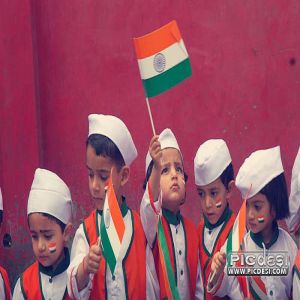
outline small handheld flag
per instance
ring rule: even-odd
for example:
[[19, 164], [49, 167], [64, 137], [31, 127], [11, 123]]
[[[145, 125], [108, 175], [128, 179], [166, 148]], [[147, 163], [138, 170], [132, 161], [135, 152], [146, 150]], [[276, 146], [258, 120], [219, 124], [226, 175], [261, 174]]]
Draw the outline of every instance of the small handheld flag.
[[108, 182], [108, 187], [107, 185], [103, 212], [100, 227], [100, 233], [102, 246], [103, 250], [103, 254], [110, 268], [112, 275], [115, 269], [117, 258], [118, 258], [125, 230], [125, 225], [120, 209], [113, 187], [112, 179], [112, 175], [111, 175]]
[[189, 56], [186, 49], [178, 27], [176, 21], [174, 20], [158, 29], [148, 34], [134, 39], [134, 44], [141, 76], [146, 94], [147, 97], [154, 97], [168, 90], [181, 82], [192, 74]]

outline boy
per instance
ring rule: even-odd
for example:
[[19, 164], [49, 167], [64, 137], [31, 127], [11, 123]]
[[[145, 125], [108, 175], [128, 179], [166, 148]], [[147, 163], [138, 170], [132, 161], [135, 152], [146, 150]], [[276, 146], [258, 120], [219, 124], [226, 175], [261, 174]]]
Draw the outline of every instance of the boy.
[[234, 184], [234, 174], [231, 157], [227, 146], [224, 140], [220, 139], [211, 139], [200, 145], [196, 154], [194, 161], [194, 166], [195, 182], [200, 201], [201, 207], [203, 214], [203, 218], [200, 222], [198, 229], [198, 233], [200, 253], [200, 262], [203, 278], [203, 282], [205, 293], [205, 299], [220, 299], [207, 293], [207, 280], [211, 270], [211, 260], [214, 254], [221, 249], [227, 238], [232, 228], [235, 219], [235, 215], [229, 207], [229, 201], [231, 196], [231, 192]]
[[27, 213], [29, 230], [31, 235], [33, 251], [36, 258], [35, 262], [25, 270], [18, 280], [14, 290], [13, 299], [70, 299], [67, 294], [67, 273], [66, 271], [70, 261], [68, 249], [66, 248], [72, 227], [71, 221], [72, 217], [72, 207], [70, 191], [65, 183], [54, 173], [44, 169], [36, 169], [28, 200]]
[[[9, 280], [6, 270], [2, 267], [0, 265], [0, 299], [8, 300], [11, 299], [11, 294]], [[3, 201], [2, 197], [1, 188], [0, 189], [0, 234], [1, 232], [1, 227], [3, 219]]]
[[163, 268], [161, 258], [158, 253], [158, 240], [157, 236], [158, 220], [158, 214], [160, 214], [169, 252], [171, 265], [175, 279], [176, 289], [180, 299], [203, 299], [203, 289], [200, 268], [198, 260], [198, 241], [196, 229], [193, 223], [189, 220], [181, 215], [180, 211], [180, 207], [185, 201], [186, 196], [185, 187], [185, 183], [187, 179], [184, 169], [182, 155], [176, 139], [172, 131], [167, 128], [161, 132], [160, 136], [154, 136], [151, 140], [148, 153], [146, 159], [146, 177], [144, 185], [145, 192], [141, 204], [141, 217], [143, 225], [149, 245], [153, 248], [155, 263], [160, 285], [160, 299], [165, 299], [168, 295], [168, 288], [163, 275]]
[[[153, 258], [150, 250], [147, 246], [139, 215], [127, 207], [126, 200], [122, 193], [124, 187], [128, 181], [130, 173], [130, 165], [136, 158], [137, 152], [130, 133], [126, 126], [121, 120], [113, 116], [92, 114], [88, 116], [89, 124], [89, 132], [86, 144], [86, 162], [89, 178], [89, 189], [96, 208], [83, 222], [76, 232], [72, 247], [70, 266], [68, 270], [69, 283], [68, 287], [70, 296], [75, 299], [151, 299], [155, 299], [150, 282], [155, 273], [150, 274], [149, 270], [154, 270]], [[116, 259], [116, 263], [113, 275], [106, 262], [100, 247], [99, 236], [101, 220], [105, 197], [105, 188], [111, 173], [115, 192], [125, 225], [125, 230], [119, 255]]]

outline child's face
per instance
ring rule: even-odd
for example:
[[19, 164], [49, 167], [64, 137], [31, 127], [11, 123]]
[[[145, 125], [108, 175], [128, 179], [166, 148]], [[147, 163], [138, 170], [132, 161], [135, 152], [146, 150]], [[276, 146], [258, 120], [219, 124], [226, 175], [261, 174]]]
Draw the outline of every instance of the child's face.
[[231, 195], [231, 186], [233, 183], [233, 181], [229, 183], [229, 187], [227, 190], [219, 177], [211, 183], [207, 185], [201, 186], [197, 186], [197, 192], [199, 196], [201, 205], [202, 211], [205, 216], [211, 224], [216, 224], [222, 215], [227, 205], [227, 203]]
[[68, 231], [66, 226], [64, 233], [62, 231], [60, 225], [54, 221], [45, 216], [40, 213], [33, 213], [28, 216], [28, 221], [32, 242], [33, 251], [36, 258], [44, 267], [54, 266], [61, 260], [63, 253], [66, 242], [67, 243], [69, 236]]
[[127, 182], [129, 175], [129, 169], [126, 165], [119, 171], [117, 170], [117, 166], [110, 157], [106, 157], [101, 155], [97, 156], [94, 149], [91, 145], [87, 145], [87, 166], [89, 178], [89, 187], [90, 193], [95, 204], [96, 208], [102, 210], [104, 205], [105, 195], [105, 187], [107, 186], [109, 177], [111, 173], [111, 169], [113, 168], [113, 184], [115, 193], [120, 202], [121, 194], [121, 187]]
[[178, 211], [181, 204], [183, 204], [185, 200], [185, 188], [184, 171], [181, 156], [178, 150], [173, 148], [167, 148], [162, 150], [162, 167], [160, 183], [162, 192], [162, 200], [163, 198], [162, 206], [174, 212]]
[[247, 218], [247, 227], [254, 233], [258, 233], [271, 226], [275, 216], [275, 214], [274, 210], [271, 210], [269, 201], [267, 200], [266, 196], [260, 193], [257, 193], [257, 194], [247, 200], [246, 204]]

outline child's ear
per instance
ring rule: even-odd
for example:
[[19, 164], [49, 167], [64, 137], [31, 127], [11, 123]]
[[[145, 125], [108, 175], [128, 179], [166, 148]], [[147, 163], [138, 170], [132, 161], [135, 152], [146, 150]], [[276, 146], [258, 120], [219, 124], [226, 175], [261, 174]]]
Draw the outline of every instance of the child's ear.
[[73, 228], [73, 224], [72, 223], [68, 223], [65, 228], [63, 234], [63, 238], [65, 243], [67, 243], [68, 242]]
[[130, 175], [130, 169], [129, 167], [125, 165], [126, 166], [123, 166], [120, 172], [121, 172], [121, 186], [123, 186], [128, 182]]
[[232, 191], [235, 184], [235, 182], [236, 181], [232, 180], [228, 183], [227, 194], [227, 196], [226, 197], [228, 201], [231, 196]]

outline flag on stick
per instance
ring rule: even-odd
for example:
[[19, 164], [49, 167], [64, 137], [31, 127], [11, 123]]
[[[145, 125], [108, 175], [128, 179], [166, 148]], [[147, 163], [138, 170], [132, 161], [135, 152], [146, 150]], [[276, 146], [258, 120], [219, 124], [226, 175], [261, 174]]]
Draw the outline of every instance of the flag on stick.
[[110, 268], [112, 275], [115, 269], [117, 258], [118, 258], [125, 230], [125, 225], [120, 209], [113, 187], [112, 179], [112, 175], [111, 175], [108, 182], [108, 186], [106, 188], [106, 192], [104, 205], [103, 212], [101, 220], [100, 229], [101, 240], [102, 244], [103, 254]]
[[186, 49], [178, 27], [176, 21], [174, 20], [158, 29], [148, 34], [134, 39], [134, 44], [141, 76], [146, 94], [147, 97], [154, 97], [168, 90], [181, 82], [192, 74], [189, 56]]

